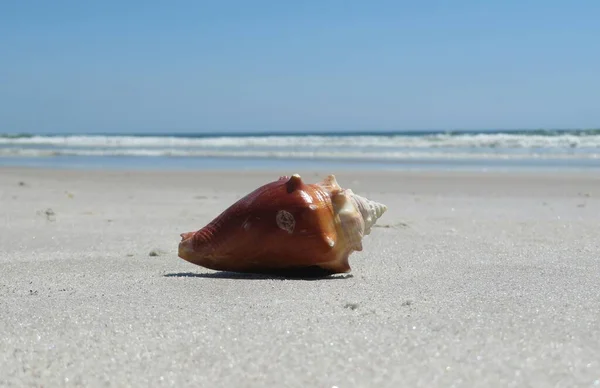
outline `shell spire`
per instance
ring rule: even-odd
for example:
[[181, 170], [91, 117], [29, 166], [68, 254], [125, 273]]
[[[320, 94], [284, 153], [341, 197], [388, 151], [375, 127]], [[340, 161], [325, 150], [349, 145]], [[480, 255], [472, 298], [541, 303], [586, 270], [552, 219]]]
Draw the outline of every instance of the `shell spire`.
[[376, 224], [377, 220], [386, 212], [387, 206], [381, 203], [373, 201], [355, 194], [354, 193], [350, 193], [353, 201], [356, 207], [361, 213], [365, 224], [364, 229], [364, 235], [369, 235], [371, 231], [372, 226]]

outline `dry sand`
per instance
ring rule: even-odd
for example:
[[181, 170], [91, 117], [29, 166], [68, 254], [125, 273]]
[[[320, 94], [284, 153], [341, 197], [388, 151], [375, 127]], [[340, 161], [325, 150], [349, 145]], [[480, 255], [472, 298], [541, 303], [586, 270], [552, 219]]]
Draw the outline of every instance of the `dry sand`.
[[198, 229], [242, 195], [281, 174], [300, 173], [307, 182], [320, 179], [330, 171], [229, 172], [137, 172], [63, 171], [2, 167], [0, 179], [0, 386], [145, 386], [412, 387], [462, 386], [501, 387], [600, 386], [600, 177], [580, 174], [433, 173], [429, 172], [336, 174], [341, 185], [390, 206], [376, 229], [364, 241], [364, 251], [351, 255], [352, 274], [312, 280], [220, 273], [197, 267], [176, 257], [179, 233]]

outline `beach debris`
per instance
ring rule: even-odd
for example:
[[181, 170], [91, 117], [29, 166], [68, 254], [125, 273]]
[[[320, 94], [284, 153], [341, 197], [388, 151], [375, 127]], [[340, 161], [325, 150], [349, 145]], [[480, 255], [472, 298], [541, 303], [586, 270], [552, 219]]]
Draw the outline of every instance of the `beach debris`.
[[46, 217], [47, 220], [52, 222], [56, 220], [56, 215], [54, 211], [50, 208], [45, 209], [47, 210], [43, 210], [37, 211], [37, 213], [38, 215]]
[[24, 181], [20, 181], [19, 180], [18, 185], [22, 187], [27, 185]]
[[392, 228], [397, 229], [404, 228], [408, 228], [411, 226], [407, 223], [403, 222], [398, 222], [394, 224], [389, 224], [373, 225], [373, 227], [382, 228]]
[[359, 306], [359, 304], [357, 303], [346, 303], [344, 306], [344, 308], [352, 310], [356, 310]]
[[148, 255], [152, 257], [154, 257], [159, 256], [165, 253], [165, 252], [159, 249], [152, 249], [149, 253]]
[[326, 274], [345, 273], [352, 270], [347, 260], [354, 251], [363, 251], [362, 238], [371, 233], [371, 229], [388, 208], [384, 205], [354, 194], [351, 189], [344, 189], [339, 186], [334, 175], [330, 175], [320, 182], [313, 184], [305, 184], [297, 173], [263, 185], [237, 201], [200, 230], [182, 234], [178, 252], [180, 258], [197, 265], [214, 270], [240, 272], [269, 273], [282, 270], [291, 271], [314, 267], [322, 268]]
[[50, 208], [48, 208], [47, 210], [46, 208], [45, 214], [48, 220], [53, 221], [55, 220], [55, 216], [56, 216], [55, 212]]

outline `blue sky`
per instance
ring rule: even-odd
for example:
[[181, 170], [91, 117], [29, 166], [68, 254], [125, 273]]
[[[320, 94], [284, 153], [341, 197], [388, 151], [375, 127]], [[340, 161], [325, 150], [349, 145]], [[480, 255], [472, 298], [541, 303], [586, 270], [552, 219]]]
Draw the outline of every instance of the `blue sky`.
[[600, 127], [600, 1], [513, 1], [326, 1], [136, 1], [26, 0], [0, 2], [0, 132], [294, 131], [555, 128], [579, 128]]

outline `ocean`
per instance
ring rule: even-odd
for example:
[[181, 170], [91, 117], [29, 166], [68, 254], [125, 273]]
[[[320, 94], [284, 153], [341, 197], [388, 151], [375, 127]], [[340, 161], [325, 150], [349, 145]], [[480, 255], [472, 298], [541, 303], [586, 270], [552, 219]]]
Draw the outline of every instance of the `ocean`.
[[316, 169], [444, 169], [489, 170], [506, 169], [583, 170], [600, 169], [600, 129], [582, 130], [466, 131], [344, 132], [322, 133], [242, 133], [222, 134], [212, 133], [92, 134], [0, 134], [0, 165], [63, 168], [141, 169]]

